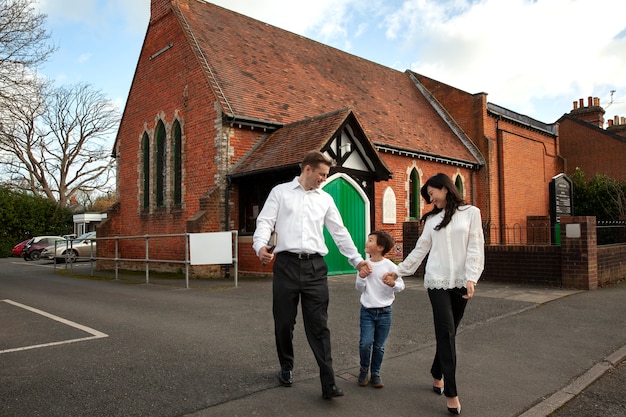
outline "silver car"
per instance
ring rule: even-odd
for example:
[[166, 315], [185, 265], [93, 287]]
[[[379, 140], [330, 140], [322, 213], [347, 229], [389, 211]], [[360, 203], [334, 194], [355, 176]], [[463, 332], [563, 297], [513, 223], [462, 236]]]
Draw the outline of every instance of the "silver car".
[[92, 231], [79, 236], [73, 240], [65, 242], [58, 242], [55, 249], [54, 245], [46, 247], [41, 253], [41, 258], [47, 258], [56, 262], [66, 262], [70, 263], [74, 262], [79, 258], [84, 258], [89, 259], [92, 255], [95, 256], [96, 250], [96, 232]]

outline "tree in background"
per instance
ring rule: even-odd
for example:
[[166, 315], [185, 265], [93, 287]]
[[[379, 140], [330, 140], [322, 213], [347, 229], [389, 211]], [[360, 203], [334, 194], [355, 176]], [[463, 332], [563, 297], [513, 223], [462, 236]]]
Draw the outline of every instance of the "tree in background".
[[105, 194], [114, 187], [113, 159], [109, 157], [110, 141], [119, 123], [120, 116], [117, 108], [98, 91], [93, 90], [88, 84], [80, 84], [67, 87], [55, 87], [37, 75], [37, 69], [56, 49], [49, 41], [51, 36], [45, 29], [46, 15], [36, 12], [36, 0], [0, 0], [0, 183], [17, 191], [27, 191], [65, 207], [72, 196], [81, 192], [95, 197], [98, 193]]
[[589, 180], [585, 180], [585, 173], [577, 167], [572, 177], [574, 200], [574, 215], [579, 216], [594, 216], [600, 221], [613, 221], [618, 220], [620, 216], [626, 215], [626, 182], [621, 181], [606, 176], [598, 174]]
[[70, 204], [70, 208], [73, 213], [91, 212], [102, 213], [110, 209], [118, 200], [114, 191], [110, 191], [106, 193], [85, 193], [81, 192], [76, 194], [76, 201], [75, 199], [76, 207]]
[[113, 193], [109, 193], [106, 195], [102, 195], [97, 197], [89, 207], [88, 205], [88, 210], [92, 212], [104, 212], [108, 210], [113, 207], [113, 206], [117, 201], [116, 195]]
[[50, 35], [44, 28], [46, 16], [35, 11], [33, 0], [0, 0], [0, 101], [20, 101], [27, 97], [33, 85], [37, 83], [35, 72], [37, 67], [48, 59], [56, 48], [49, 43]]
[[110, 156], [110, 149], [107, 144], [118, 126], [120, 117], [118, 110], [101, 92], [95, 90], [88, 84], [83, 83], [65, 87], [56, 87], [43, 83], [31, 87], [32, 94], [28, 99], [20, 102], [6, 101], [0, 103], [0, 111], [2, 123], [0, 146], [1, 175], [5, 180], [5, 185], [19, 191], [27, 191], [63, 206], [67, 205], [71, 197], [80, 193], [91, 195], [98, 192], [106, 194], [113, 186], [114, 174], [113, 166], [114, 161]]

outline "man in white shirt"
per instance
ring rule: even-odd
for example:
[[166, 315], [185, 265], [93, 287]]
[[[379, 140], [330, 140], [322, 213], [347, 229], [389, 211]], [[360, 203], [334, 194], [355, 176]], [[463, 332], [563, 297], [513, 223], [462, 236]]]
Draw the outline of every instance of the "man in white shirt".
[[[301, 299], [303, 319], [307, 339], [319, 366], [323, 398], [328, 399], [344, 395], [343, 391], [336, 386], [331, 354], [330, 333], [327, 324], [327, 311], [329, 299], [327, 276], [328, 269], [323, 257], [328, 253], [323, 234], [323, 226], [327, 228], [341, 253], [347, 258], [351, 265], [367, 274], [371, 273], [371, 266], [359, 253], [331, 196], [319, 188], [326, 180], [333, 162], [319, 151], [310, 151], [303, 159], [300, 176], [290, 182], [277, 185], [271, 191], [257, 219], [257, 225], [253, 238], [253, 248], [264, 265], [275, 259], [273, 267], [273, 309], [276, 345], [280, 364], [279, 383], [284, 386], [291, 386], [293, 382], [292, 374], [294, 359], [292, 339], [299, 299]], [[274, 250], [267, 244], [273, 231], [279, 236]]]

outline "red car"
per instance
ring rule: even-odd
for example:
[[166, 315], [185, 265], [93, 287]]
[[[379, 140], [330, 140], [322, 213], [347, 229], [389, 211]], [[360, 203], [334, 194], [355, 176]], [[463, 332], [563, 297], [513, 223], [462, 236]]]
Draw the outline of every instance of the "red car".
[[60, 236], [38, 236], [30, 239], [24, 247], [22, 251], [21, 255], [26, 261], [33, 260], [40, 260], [41, 251], [48, 246], [54, 245], [55, 241], [61, 241], [65, 242], [67, 240]]
[[21, 257], [22, 251], [24, 247], [29, 241], [31, 239], [28, 239], [15, 245], [11, 251], [13, 256], [16, 256]]

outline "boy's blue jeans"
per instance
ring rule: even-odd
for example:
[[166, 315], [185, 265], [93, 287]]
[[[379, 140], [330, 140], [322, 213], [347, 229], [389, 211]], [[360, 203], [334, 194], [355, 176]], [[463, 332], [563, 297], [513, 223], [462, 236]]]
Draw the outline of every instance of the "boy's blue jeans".
[[360, 318], [360, 340], [359, 344], [360, 358], [360, 365], [361, 369], [367, 369], [371, 367], [371, 375], [379, 375], [383, 359], [386, 340], [390, 331], [392, 320], [392, 306], [380, 308], [366, 308], [361, 305]]

